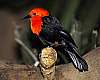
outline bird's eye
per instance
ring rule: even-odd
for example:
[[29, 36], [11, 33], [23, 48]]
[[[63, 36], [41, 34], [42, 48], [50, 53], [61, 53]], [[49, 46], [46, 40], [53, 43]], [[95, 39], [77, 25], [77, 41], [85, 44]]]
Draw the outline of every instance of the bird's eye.
[[35, 14], [37, 13], [33, 13], [33, 16], [37, 15]]

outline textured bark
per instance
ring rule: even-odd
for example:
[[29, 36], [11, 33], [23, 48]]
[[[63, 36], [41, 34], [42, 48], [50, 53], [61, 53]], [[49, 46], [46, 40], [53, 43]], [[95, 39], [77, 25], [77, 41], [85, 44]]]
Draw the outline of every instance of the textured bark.
[[[57, 80], [100, 80], [100, 53], [99, 55], [100, 51], [100, 48], [97, 48], [93, 50], [88, 53], [84, 56], [84, 58], [87, 62], [89, 66], [89, 71], [85, 72], [82, 72], [84, 73], [78, 71], [74, 68], [72, 64], [60, 65], [56, 67], [56, 76], [55, 76]], [[27, 65], [12, 64], [8, 64], [1, 62], [0, 63], [0, 80], [39, 80], [43, 79], [38, 68], [34, 67], [33, 68], [30, 64], [27, 68]]]

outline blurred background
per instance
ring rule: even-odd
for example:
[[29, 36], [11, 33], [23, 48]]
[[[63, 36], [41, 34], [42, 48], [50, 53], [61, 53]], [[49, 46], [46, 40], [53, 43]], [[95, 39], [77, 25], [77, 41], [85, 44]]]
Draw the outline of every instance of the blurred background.
[[100, 46], [100, 9], [100, 0], [0, 0], [0, 60], [16, 63], [21, 63], [21, 57], [24, 56], [20, 54], [20, 46], [14, 41], [15, 37], [19, 37], [20, 35], [21, 34], [17, 34], [17, 30], [20, 32], [23, 27], [25, 26], [25, 22], [22, 19], [32, 8], [37, 7], [42, 7], [46, 9], [53, 15], [57, 17], [62, 23], [64, 27], [64, 29], [70, 33], [78, 46], [79, 51], [80, 55], [84, 55], [87, 51], [88, 52], [93, 49], [99, 46]]

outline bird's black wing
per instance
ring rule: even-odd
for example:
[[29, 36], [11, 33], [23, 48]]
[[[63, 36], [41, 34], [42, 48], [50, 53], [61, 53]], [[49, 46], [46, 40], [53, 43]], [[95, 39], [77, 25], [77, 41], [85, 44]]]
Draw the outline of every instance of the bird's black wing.
[[[71, 59], [73, 64], [74, 64], [75, 67], [80, 71], [87, 71], [88, 70], [88, 66], [85, 60], [78, 54], [78, 51], [76, 45], [73, 44], [72, 42], [67, 39], [67, 35], [66, 35], [67, 33], [63, 31], [63, 33], [62, 32], [59, 32], [60, 35], [61, 35], [61, 39], [63, 40], [61, 42], [63, 44], [63, 47], [62, 47], [66, 54], [67, 53], [70, 56]], [[65, 33], [63, 34], [63, 33]], [[66, 37], [66, 38], [65, 38]]]

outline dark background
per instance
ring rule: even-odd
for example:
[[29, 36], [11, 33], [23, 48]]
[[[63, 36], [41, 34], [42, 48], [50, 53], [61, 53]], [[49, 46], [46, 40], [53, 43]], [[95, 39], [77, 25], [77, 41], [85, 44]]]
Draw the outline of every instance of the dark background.
[[66, 29], [72, 36], [78, 46], [79, 52], [82, 55], [91, 50], [97, 47], [98, 46], [100, 46], [100, 27], [99, 29], [100, 23], [100, 0], [0, 0], [0, 60], [8, 61], [17, 62], [17, 55], [19, 54], [16, 54], [17, 50], [15, 48], [16, 45], [14, 40], [15, 36], [15, 34], [14, 34], [16, 29], [20, 29], [19, 30], [23, 27], [24, 27], [24, 22], [20, 19], [23, 18], [26, 14], [27, 16], [28, 11], [35, 7], [42, 7], [48, 10], [51, 14], [56, 16], [62, 23], [64, 25], [64, 29]]

